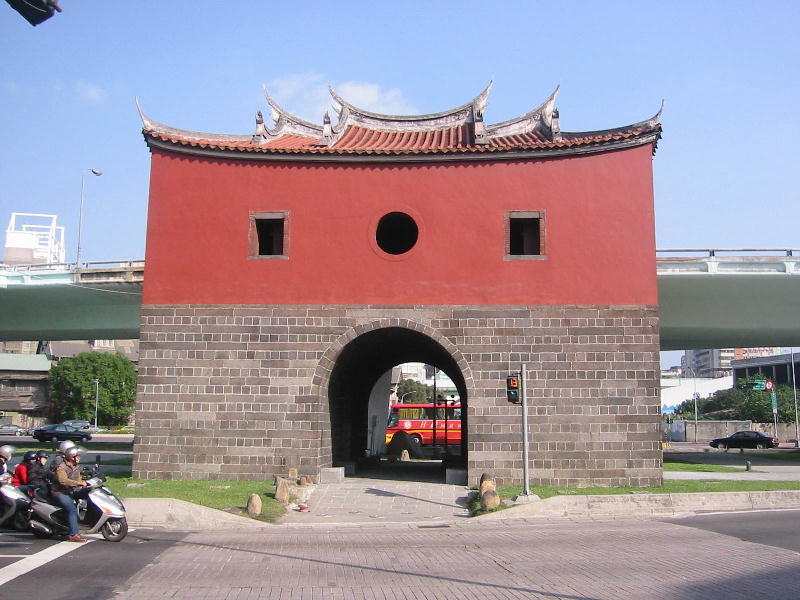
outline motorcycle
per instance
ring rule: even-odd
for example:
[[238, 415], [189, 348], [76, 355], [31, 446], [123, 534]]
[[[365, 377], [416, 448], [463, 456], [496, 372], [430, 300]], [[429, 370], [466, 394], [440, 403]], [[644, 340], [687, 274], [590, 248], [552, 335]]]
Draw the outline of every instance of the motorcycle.
[[[90, 472], [86, 483], [89, 490], [87, 497], [77, 502], [78, 521], [84, 533], [94, 534], [99, 531], [107, 541], [119, 542], [127, 535], [128, 527], [124, 504], [104, 485], [106, 477], [95, 469]], [[37, 492], [30, 505], [29, 514], [30, 529], [36, 537], [47, 538], [60, 534], [67, 535], [69, 531], [65, 512], [62, 507], [51, 499]]]
[[28, 513], [31, 502], [31, 498], [19, 489], [11, 484], [11, 475], [0, 477], [0, 524], [21, 531], [28, 530]]

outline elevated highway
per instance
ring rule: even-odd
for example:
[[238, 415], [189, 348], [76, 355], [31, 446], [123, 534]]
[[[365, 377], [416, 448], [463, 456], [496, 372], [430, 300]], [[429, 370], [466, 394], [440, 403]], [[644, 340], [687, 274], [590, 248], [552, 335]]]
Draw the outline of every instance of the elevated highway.
[[[667, 249], [656, 251], [660, 312], [661, 350], [705, 348], [799, 345], [800, 332], [800, 249]], [[144, 280], [144, 261], [106, 261], [80, 264], [0, 266], [0, 340], [126, 339], [138, 337], [142, 285]]]

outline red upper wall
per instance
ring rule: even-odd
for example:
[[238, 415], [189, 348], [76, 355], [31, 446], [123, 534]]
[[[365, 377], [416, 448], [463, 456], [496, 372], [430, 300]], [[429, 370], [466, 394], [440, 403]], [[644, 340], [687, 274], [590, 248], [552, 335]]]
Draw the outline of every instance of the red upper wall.
[[[467, 305], [657, 304], [651, 145], [605, 153], [547, 160], [410, 164], [398, 165], [363, 164], [341, 165], [195, 158], [153, 149], [147, 240], [144, 304], [440, 304]], [[545, 260], [505, 260], [505, 214], [512, 210], [545, 211]], [[288, 211], [288, 260], [249, 259], [248, 234], [251, 212]], [[374, 243], [375, 227], [381, 216], [398, 210], [414, 217], [421, 232], [416, 246], [404, 256], [383, 254]]]

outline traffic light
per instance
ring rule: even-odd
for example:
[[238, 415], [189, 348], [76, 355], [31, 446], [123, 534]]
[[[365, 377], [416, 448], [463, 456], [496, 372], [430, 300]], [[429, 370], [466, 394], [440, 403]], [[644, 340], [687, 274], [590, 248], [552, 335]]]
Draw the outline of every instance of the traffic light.
[[517, 404], [521, 403], [520, 392], [520, 384], [518, 375], [508, 375], [506, 382], [507, 398], [509, 402]]

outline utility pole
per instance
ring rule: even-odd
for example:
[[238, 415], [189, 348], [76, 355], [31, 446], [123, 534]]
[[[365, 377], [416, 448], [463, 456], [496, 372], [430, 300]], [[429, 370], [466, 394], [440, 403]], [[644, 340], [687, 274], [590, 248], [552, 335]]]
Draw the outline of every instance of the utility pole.
[[797, 384], [795, 378], [795, 370], [794, 347], [791, 347], [791, 378], [794, 396], [795, 418], [795, 424], [796, 434], [795, 438], [797, 447], [800, 447], [800, 425], [798, 421], [798, 411], [797, 388]]
[[97, 429], [98, 419], [98, 413], [99, 391], [99, 379], [93, 379], [92, 382], [95, 386], [95, 401], [94, 422], [94, 426], [95, 430]]
[[522, 424], [523, 446], [523, 468], [524, 488], [523, 493], [526, 497], [531, 495], [529, 480], [529, 459], [528, 436], [528, 415], [526, 395], [527, 386], [526, 383], [526, 364], [521, 364], [520, 372], [521, 374], [521, 388], [520, 392], [522, 408]]

